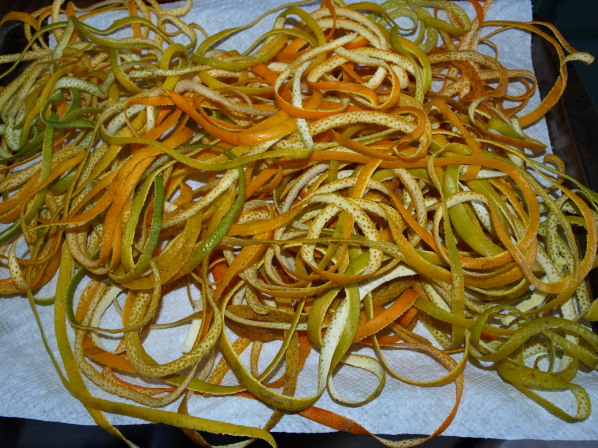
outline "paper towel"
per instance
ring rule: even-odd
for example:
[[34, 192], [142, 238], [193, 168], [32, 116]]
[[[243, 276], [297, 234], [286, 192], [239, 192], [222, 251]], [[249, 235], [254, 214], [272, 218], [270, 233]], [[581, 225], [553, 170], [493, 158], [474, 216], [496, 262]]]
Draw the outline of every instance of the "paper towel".
[[[0, 300], [0, 415], [79, 424], [94, 424], [83, 406], [66, 392], [45, 352], [29, 306], [24, 298], [13, 297]], [[509, 439], [580, 440], [598, 439], [598, 413], [594, 412], [587, 421], [574, 424], [565, 424], [503, 382], [493, 370], [475, 367], [469, 363], [465, 372], [465, 389], [459, 411], [452, 425], [445, 431], [444, 435]], [[423, 388], [407, 385], [388, 377], [385, 389], [380, 397], [365, 406], [354, 408], [339, 406], [325, 393], [316, 405], [340, 413], [360, 423], [372, 432], [382, 434], [430, 434], [443, 421], [454, 400], [454, 385], [437, 388]], [[273, 0], [234, 1], [210, 0], [197, 3], [187, 20], [199, 23], [210, 33], [245, 23], [281, 2]], [[272, 411], [255, 400], [226, 397], [204, 399], [199, 397], [190, 403], [190, 410], [193, 415], [245, 425], [262, 426]], [[530, 38], [526, 33], [511, 31], [495, 38], [508, 67], [531, 69]], [[375, 386], [374, 377], [344, 366], [335, 377], [335, 381], [356, 398], [370, 392]], [[496, 0], [488, 18], [526, 21], [531, 19], [531, 7], [528, 1], [512, 0]], [[423, 355], [398, 350], [389, 354], [389, 362], [402, 373], [415, 379], [421, 379], [421, 365], [427, 361]], [[273, 430], [281, 432], [324, 432], [330, 430], [296, 415], [287, 415]], [[166, 298], [164, 321], [172, 320], [190, 304], [175, 293]], [[584, 386], [595, 402], [598, 398], [598, 373], [580, 372], [574, 382]], [[169, 340], [177, 346], [182, 345], [181, 329], [172, 332], [151, 354], [159, 358], [169, 356], [164, 348]], [[549, 142], [545, 124], [541, 122], [528, 131], [531, 136], [544, 142]], [[52, 329], [52, 308], [42, 307], [38, 309], [45, 328]], [[238, 34], [222, 45], [238, 48], [253, 40]], [[311, 395], [315, 390], [314, 382], [301, 381], [297, 396]], [[311, 355], [302, 374], [308, 376], [317, 369], [317, 358]], [[255, 37], [271, 25], [272, 17], [248, 33]], [[119, 416], [110, 416], [115, 424], [138, 423], [135, 419]], [[441, 369], [430, 361], [425, 374], [441, 376]], [[569, 396], [563, 393], [562, 403], [571, 412], [576, 402]], [[100, 397], [111, 397], [90, 383], [91, 390]], [[50, 332], [50, 344], [56, 354], [57, 348]], [[464, 7], [472, 14], [471, 5], [465, 2]], [[315, 2], [306, 9], [316, 9]], [[540, 99], [536, 96], [533, 101], [536, 105]]]

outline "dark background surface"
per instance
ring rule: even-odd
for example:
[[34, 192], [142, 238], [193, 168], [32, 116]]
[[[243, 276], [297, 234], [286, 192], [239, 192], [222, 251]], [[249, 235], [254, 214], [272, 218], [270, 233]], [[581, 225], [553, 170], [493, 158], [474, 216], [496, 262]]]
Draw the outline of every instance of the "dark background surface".
[[[577, 62], [570, 70], [569, 86], [561, 104], [547, 118], [555, 151], [570, 155], [567, 164], [577, 177], [584, 178], [594, 190], [598, 190], [598, 161], [593, 148], [598, 140], [598, 115], [594, 106], [598, 101], [598, 63], [588, 68]], [[82, 426], [13, 418], [0, 418], [0, 448], [121, 448], [127, 445], [94, 426]], [[598, 0], [533, 0], [534, 12], [539, 19], [554, 22], [574, 47], [598, 55]], [[439, 437], [421, 446], [429, 448], [598, 448], [598, 441], [577, 442], [508, 441], [450, 437]], [[119, 426], [125, 436], [141, 447], [147, 448], [174, 447], [197, 447], [178, 429], [160, 424]], [[341, 446], [348, 448], [364, 448], [382, 446], [371, 438], [340, 433], [316, 434], [294, 434], [274, 433], [280, 447], [298, 447], [309, 446], [313, 448]], [[555, 73], [550, 66], [550, 54], [540, 42], [534, 41], [534, 61], [537, 70], [541, 88], [549, 86]], [[18, 2], [0, 0], [0, 18], [13, 9], [32, 11], [49, 3], [49, 0], [33, 0]], [[0, 53], [8, 52], [8, 46], [19, 46], [19, 31], [9, 26], [5, 26], [0, 29]], [[215, 444], [232, 443], [232, 439], [212, 437], [207, 439]], [[76, 5], [83, 6], [91, 4], [97, 0], [77, 0]], [[267, 444], [257, 443], [252, 447], [263, 448]]]
[[[598, 57], [598, 1], [594, 0], [532, 0], [533, 9], [537, 18], [555, 24], [572, 46], [581, 51], [586, 51]], [[598, 61], [588, 66], [581, 64], [576, 64], [576, 68], [581, 78], [589, 91], [594, 105], [598, 107]]]
[[[7, 418], [2, 418], [0, 422], [0, 445], [4, 448], [126, 448], [126, 444], [105, 433], [100, 427], [72, 425]], [[579, 441], [575, 442], [524, 440], [502, 440], [446, 437], [442, 436], [420, 445], [423, 448], [598, 448], [598, 441]], [[384, 446], [372, 438], [341, 433], [303, 434], [273, 433], [279, 448], [333, 448], [337, 447], [348, 448], [379, 448]], [[183, 435], [182, 431], [168, 426], [152, 424], [119, 427], [125, 436], [142, 448], [197, 448], [197, 446]], [[205, 436], [208, 440], [216, 444], [230, 443], [232, 439]], [[253, 448], [265, 448], [270, 446], [262, 442], [257, 442], [249, 446]]]

